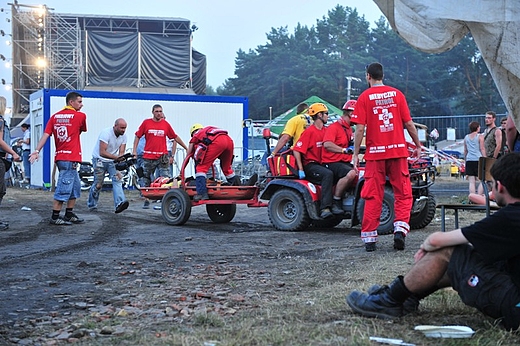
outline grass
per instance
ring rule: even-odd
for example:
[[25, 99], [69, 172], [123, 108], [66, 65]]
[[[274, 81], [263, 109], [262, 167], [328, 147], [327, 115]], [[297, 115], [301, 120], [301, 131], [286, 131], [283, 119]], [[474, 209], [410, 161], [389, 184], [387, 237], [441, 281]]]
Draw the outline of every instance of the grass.
[[[418, 345], [519, 345], [520, 339], [517, 334], [505, 331], [492, 320], [462, 303], [456, 292], [450, 289], [440, 290], [422, 301], [419, 312], [394, 321], [381, 320], [361, 317], [352, 313], [345, 302], [345, 296], [352, 290], [366, 290], [372, 283], [387, 283], [411, 264], [408, 252], [381, 252], [376, 256], [361, 253], [338, 258], [324, 252], [323, 259], [296, 257], [283, 261], [273, 261], [268, 270], [272, 274], [265, 291], [256, 295], [248, 308], [241, 309], [236, 305], [238, 313], [228, 316], [222, 316], [210, 311], [196, 314], [190, 319], [175, 323], [134, 319], [121, 320], [122, 325], [127, 323], [135, 327], [131, 333], [102, 339], [98, 338], [84, 341], [87, 345], [204, 345], [205, 341], [219, 346], [258, 345], [375, 345], [369, 340], [370, 336], [402, 339], [406, 342]], [[430, 339], [413, 330], [414, 326], [422, 324], [447, 325], [469, 325], [477, 332], [471, 339]], [[252, 282], [242, 281], [237, 284], [237, 291], [250, 289]], [[283, 281], [285, 285], [280, 288], [278, 283]]]

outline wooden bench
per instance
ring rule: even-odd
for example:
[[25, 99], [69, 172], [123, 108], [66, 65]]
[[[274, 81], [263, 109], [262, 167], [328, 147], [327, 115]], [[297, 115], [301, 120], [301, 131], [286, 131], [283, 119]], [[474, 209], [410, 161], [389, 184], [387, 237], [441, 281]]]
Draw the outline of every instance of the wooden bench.
[[491, 212], [500, 209], [500, 207], [495, 205], [490, 205], [489, 193], [487, 183], [492, 180], [490, 170], [496, 159], [484, 157], [480, 157], [478, 165], [478, 177], [483, 186], [486, 203], [485, 205], [471, 204], [451, 204], [445, 203], [437, 204], [436, 207], [441, 209], [441, 231], [445, 232], [445, 220], [446, 216], [445, 213], [447, 209], [454, 210], [455, 224], [455, 229], [459, 229], [459, 218], [458, 211], [463, 210], [486, 211], [486, 216], [489, 216]]

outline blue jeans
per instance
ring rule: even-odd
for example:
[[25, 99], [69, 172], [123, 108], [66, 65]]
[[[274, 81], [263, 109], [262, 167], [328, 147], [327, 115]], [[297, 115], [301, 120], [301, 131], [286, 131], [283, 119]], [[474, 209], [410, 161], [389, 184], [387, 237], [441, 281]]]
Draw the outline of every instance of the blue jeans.
[[106, 171], [108, 173], [109, 177], [112, 181], [112, 189], [114, 201], [114, 208], [116, 208], [119, 204], [125, 200], [122, 184], [122, 174], [116, 170], [114, 162], [104, 162], [97, 158], [93, 158], [92, 161], [94, 169], [94, 178], [93, 183], [90, 189], [87, 205], [88, 208], [97, 208], [99, 198], [99, 194], [102, 189]]
[[31, 176], [31, 164], [29, 160], [30, 152], [29, 150], [24, 150], [22, 156], [23, 160], [24, 174], [24, 178], [28, 180], [30, 180]]
[[56, 164], [59, 171], [59, 174], [54, 195], [54, 200], [61, 202], [66, 202], [72, 199], [76, 199], [80, 197], [81, 193], [81, 185], [78, 170], [77, 171], [78, 164], [77, 162], [63, 161], [56, 161]]

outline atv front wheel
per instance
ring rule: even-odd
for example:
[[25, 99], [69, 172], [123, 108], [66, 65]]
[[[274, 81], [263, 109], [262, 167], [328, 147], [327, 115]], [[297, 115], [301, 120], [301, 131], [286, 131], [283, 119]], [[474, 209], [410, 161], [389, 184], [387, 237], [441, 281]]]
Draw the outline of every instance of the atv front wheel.
[[433, 219], [435, 215], [436, 206], [436, 202], [434, 196], [428, 194], [428, 200], [421, 211], [417, 213], [411, 215], [410, 220], [410, 229], [420, 229], [426, 227]]

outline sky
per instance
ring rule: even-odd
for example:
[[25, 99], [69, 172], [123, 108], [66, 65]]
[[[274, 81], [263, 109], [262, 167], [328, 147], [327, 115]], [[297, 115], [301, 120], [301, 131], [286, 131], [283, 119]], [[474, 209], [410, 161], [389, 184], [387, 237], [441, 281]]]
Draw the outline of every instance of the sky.
[[[247, 52], [267, 43], [266, 35], [273, 28], [287, 27], [289, 33], [293, 33], [298, 23], [310, 27], [316, 24], [317, 19], [321, 19], [338, 4], [356, 9], [372, 26], [383, 14], [372, 0], [322, 0], [318, 1], [298, 0], [271, 0], [255, 1], [233, 0], [183, 0], [149, 0], [144, 2], [132, 0], [100, 0], [78, 1], [50, 0], [40, 3], [29, 0], [18, 0], [19, 5], [45, 5], [54, 13], [67, 14], [150, 17], [175, 18], [183, 18], [189, 20], [199, 28], [193, 35], [193, 47], [206, 56], [207, 68], [207, 83], [215, 89], [223, 84], [226, 79], [234, 77], [234, 71], [236, 54], [239, 49]], [[0, 13], [0, 27], [7, 35], [12, 31], [7, 19], [11, 18], [11, 1], [0, 3], [3, 10]], [[12, 77], [12, 71], [0, 64], [0, 77], [10, 84]], [[11, 52], [5, 41], [7, 36], [0, 39], [0, 53], [9, 59]], [[10, 107], [11, 92], [0, 86], [0, 96], [5, 96]]]

